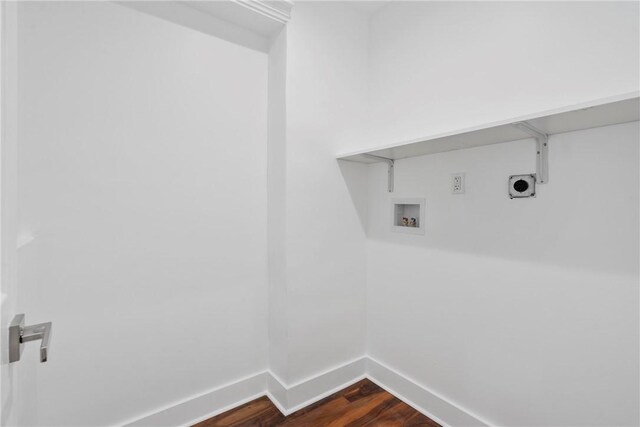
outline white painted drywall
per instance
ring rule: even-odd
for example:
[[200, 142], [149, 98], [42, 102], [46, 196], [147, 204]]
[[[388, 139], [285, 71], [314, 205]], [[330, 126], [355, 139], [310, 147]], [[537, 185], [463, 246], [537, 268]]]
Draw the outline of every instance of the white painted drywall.
[[0, 323], [2, 327], [0, 334], [1, 345], [0, 356], [0, 385], [1, 389], [0, 418], [0, 426], [16, 425], [25, 408], [24, 397], [29, 397], [27, 393], [20, 394], [24, 389], [18, 388], [18, 379], [24, 380], [33, 364], [17, 364], [9, 362], [8, 327], [17, 312], [17, 252], [16, 248], [17, 232], [17, 189], [18, 185], [17, 160], [17, 137], [18, 129], [17, 104], [18, 100], [17, 81], [18, 77], [17, 60], [17, 4], [13, 2], [1, 2], [0, 7], [0, 192], [1, 197], [0, 216]]
[[335, 158], [335, 152], [350, 149], [366, 127], [368, 52], [368, 19], [344, 2], [301, 2], [296, 4], [287, 32], [286, 240], [287, 344], [288, 370], [283, 380], [291, 384], [362, 356], [365, 342], [365, 237], [362, 218], [366, 204], [366, 166], [355, 164], [339, 165]]
[[273, 41], [269, 54], [269, 110], [268, 114], [269, 130], [267, 162], [268, 204], [267, 214], [268, 234], [268, 336], [269, 369], [280, 378], [285, 378], [287, 374], [287, 303], [286, 272], [286, 152], [286, 119], [287, 30], [283, 29]]
[[[536, 199], [509, 200], [505, 179], [511, 174], [531, 172], [534, 168], [533, 141], [522, 141], [399, 161], [396, 165], [396, 191], [400, 194], [426, 197], [426, 236], [396, 234], [389, 231], [389, 195], [384, 191], [386, 176], [383, 165], [372, 166], [370, 185], [368, 267], [369, 355], [497, 425], [636, 425], [638, 421], [638, 166], [638, 122], [552, 137], [550, 151], [551, 178], [549, 184], [538, 187]], [[455, 171], [466, 171], [466, 195], [450, 194], [450, 174]]]
[[[110, 3], [21, 4], [20, 29], [20, 218], [22, 235], [36, 238], [20, 250], [21, 306], [31, 322], [54, 320], [51, 361], [36, 367], [37, 404], [31, 424], [84, 425], [119, 423], [267, 368], [294, 389], [303, 380], [368, 353], [379, 361], [497, 424], [637, 424], [638, 210], [637, 125], [625, 125], [560, 136], [551, 141], [551, 180], [535, 200], [511, 201], [506, 198], [506, 176], [533, 170], [532, 142], [526, 141], [397, 162], [395, 197], [426, 197], [426, 236], [391, 234], [385, 167], [335, 162], [336, 153], [425, 135], [638, 89], [637, 3], [442, 3], [392, 2], [368, 18], [343, 2], [298, 2], [292, 22], [275, 40], [268, 63], [266, 56]], [[449, 194], [450, 172], [467, 172], [466, 195]], [[269, 151], [267, 159], [267, 84], [269, 88]], [[629, 190], [613, 186], [620, 181], [631, 182]], [[267, 228], [270, 258], [267, 288]], [[585, 179], [591, 187], [574, 188]]]
[[408, 140], [591, 100], [638, 90], [640, 69], [638, 2], [429, 2], [393, 1], [374, 14], [371, 21], [371, 135], [365, 146]]
[[[266, 339], [266, 218], [267, 56], [109, 2], [53, 2], [49, 3], [22, 3], [19, 11], [19, 217], [21, 232], [36, 237], [19, 251], [20, 306], [30, 322], [53, 321], [50, 361], [37, 367], [37, 401], [33, 403], [33, 425], [114, 425], [266, 369], [267, 362]], [[37, 358], [36, 343], [26, 347], [23, 358]]]
[[[539, 188], [537, 199], [509, 200], [507, 193], [508, 175], [536, 171], [532, 140], [397, 161], [394, 197], [426, 197], [426, 236], [404, 235], [390, 232], [390, 196], [386, 191], [386, 165], [370, 166], [368, 218], [367, 281], [369, 355], [496, 425], [637, 425], [639, 421], [638, 286], [638, 122], [552, 137], [550, 144], [550, 183]], [[639, 89], [638, 3], [393, 2], [376, 13], [371, 20], [371, 129], [369, 144], [390, 143]], [[451, 195], [450, 180], [452, 172], [466, 172], [466, 195]]]

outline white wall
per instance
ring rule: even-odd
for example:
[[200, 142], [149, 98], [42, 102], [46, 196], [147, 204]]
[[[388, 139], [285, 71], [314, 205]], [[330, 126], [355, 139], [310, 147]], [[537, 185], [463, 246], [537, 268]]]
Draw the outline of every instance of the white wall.
[[[401, 161], [396, 165], [396, 196], [427, 197], [426, 236], [391, 234], [385, 167], [336, 162], [335, 153], [412, 138], [638, 89], [637, 3], [479, 3], [393, 2], [369, 18], [344, 2], [298, 2], [292, 21], [272, 46], [271, 57], [108, 3], [21, 4], [20, 25], [20, 217], [22, 237], [36, 236], [20, 250], [20, 303], [30, 322], [54, 321], [51, 361], [33, 367], [38, 393], [32, 424], [87, 425], [118, 423], [259, 371], [268, 367], [289, 386], [366, 353], [497, 425], [638, 424], [638, 127], [625, 125], [553, 137], [551, 144], [551, 180], [533, 200], [510, 201], [506, 196], [506, 176], [535, 168], [531, 140]], [[467, 172], [467, 195], [449, 195], [450, 172]], [[620, 180], [631, 183], [625, 190], [613, 186]], [[267, 136], [267, 85], [270, 91]]]
[[[0, 220], [0, 324], [5, 325], [0, 332], [1, 343], [8, 343], [8, 326], [16, 313], [17, 301], [17, 254], [16, 250], [17, 228], [17, 105], [17, 21], [17, 4], [13, 2], [2, 2], [0, 6], [0, 153], [0, 193], [1, 197]], [[0, 425], [15, 425], [19, 417], [18, 413], [25, 408], [19, 403], [17, 382], [26, 367], [9, 363], [8, 345], [3, 345], [0, 354], [0, 385], [1, 389]]]
[[406, 140], [573, 104], [637, 90], [640, 56], [638, 46], [639, 20], [638, 2], [410, 2], [392, 2], [378, 11], [371, 19], [371, 106], [372, 112], [370, 144]]
[[[37, 366], [37, 398], [33, 423], [41, 425], [113, 425], [266, 368], [266, 210], [267, 56], [111, 3], [102, 2], [22, 3], [19, 13], [19, 199], [21, 234], [36, 238], [20, 250], [20, 305], [29, 322], [53, 321], [50, 361]], [[36, 359], [37, 353], [34, 343], [27, 348], [22, 358]]]
[[268, 169], [268, 209], [267, 213], [268, 227], [268, 331], [269, 369], [280, 378], [287, 377], [287, 316], [286, 257], [286, 146], [287, 119], [286, 112], [287, 40], [287, 32], [285, 27], [274, 39], [269, 54], [269, 114]]
[[[636, 425], [638, 421], [638, 219], [638, 122], [557, 136], [550, 143], [551, 181], [538, 189], [536, 199], [509, 200], [506, 183], [508, 175], [534, 171], [532, 140], [397, 161], [396, 168], [396, 195], [426, 197], [426, 236], [391, 233], [385, 166], [372, 167], [369, 191], [370, 240], [368, 249], [369, 355], [497, 425]], [[466, 171], [466, 195], [450, 195], [450, 173]]]
[[[364, 352], [365, 316], [365, 236], [360, 217], [365, 203], [366, 171], [362, 165], [346, 165], [341, 170], [334, 153], [348, 149], [359, 140], [366, 123], [368, 52], [368, 19], [343, 2], [299, 2], [293, 10], [292, 20], [287, 29], [287, 136], [286, 159], [286, 243], [287, 333], [288, 372], [283, 380], [291, 384], [361, 356]], [[347, 180], [351, 185], [360, 186], [354, 204], [342, 174], [351, 177]]]
[[[550, 183], [539, 188], [536, 199], [509, 200], [506, 182], [510, 174], [535, 172], [533, 141], [523, 141], [397, 161], [395, 197], [426, 197], [426, 236], [394, 234], [390, 231], [389, 195], [386, 191], [386, 166], [370, 166], [367, 258], [369, 355], [496, 425], [638, 425], [638, 349], [638, 122], [552, 137], [550, 144]], [[638, 3], [524, 3], [520, 2], [436, 3], [393, 2], [374, 15], [371, 22], [371, 144], [395, 142], [639, 89]], [[466, 172], [466, 195], [450, 195], [450, 173]]]

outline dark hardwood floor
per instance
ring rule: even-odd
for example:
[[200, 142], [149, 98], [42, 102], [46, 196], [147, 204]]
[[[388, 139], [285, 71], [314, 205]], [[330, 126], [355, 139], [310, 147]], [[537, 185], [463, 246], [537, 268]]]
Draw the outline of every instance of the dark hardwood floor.
[[410, 427], [419, 426], [440, 427], [438, 424], [373, 383], [365, 379], [297, 412], [285, 418], [267, 397], [262, 397], [195, 425], [195, 427], [241, 427], [258, 426], [265, 427], [278, 426], [315, 427], [320, 426], [324, 427], [397, 426], [405, 426]]

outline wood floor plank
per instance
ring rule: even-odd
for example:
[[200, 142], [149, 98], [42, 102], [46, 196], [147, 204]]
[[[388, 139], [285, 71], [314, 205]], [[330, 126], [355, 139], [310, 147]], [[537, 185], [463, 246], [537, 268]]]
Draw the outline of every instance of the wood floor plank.
[[397, 427], [438, 427], [440, 425], [414, 409], [410, 406], [396, 398], [396, 401], [392, 407], [382, 413], [376, 418], [372, 420], [368, 423], [360, 426], [372, 427], [374, 426]]
[[286, 418], [284, 416], [266, 396], [257, 399], [195, 425], [195, 427], [241, 427], [262, 426], [266, 427], [275, 426]]
[[380, 420], [384, 417], [384, 414], [396, 405], [400, 401], [395, 397], [384, 391], [380, 394], [387, 398], [382, 401], [373, 402], [375, 405], [369, 405], [366, 412], [362, 414], [359, 418], [351, 420], [349, 423], [342, 424], [346, 427], [360, 427], [368, 425], [378, 425]]
[[364, 379], [324, 399], [285, 417], [267, 397], [262, 397], [198, 424], [194, 427], [340, 427], [440, 427], [438, 424], [370, 381]]
[[388, 393], [379, 393], [362, 398], [351, 403], [342, 413], [335, 414], [334, 418], [326, 427], [343, 427], [348, 425], [355, 426], [360, 426], [364, 424], [364, 421], [371, 412], [376, 413], [378, 408], [383, 408], [389, 405], [395, 399], [396, 398]]
[[374, 383], [366, 379], [365, 379], [343, 390], [343, 396], [347, 399], [352, 402], [359, 399], [372, 394], [384, 392], [384, 390]]
[[345, 409], [349, 407], [349, 401], [342, 396], [332, 399], [322, 405], [318, 406], [311, 410], [302, 412], [299, 414], [292, 414], [283, 422], [278, 426], [289, 427], [301, 427], [324, 426], [329, 425], [335, 417], [337, 413], [342, 413]]

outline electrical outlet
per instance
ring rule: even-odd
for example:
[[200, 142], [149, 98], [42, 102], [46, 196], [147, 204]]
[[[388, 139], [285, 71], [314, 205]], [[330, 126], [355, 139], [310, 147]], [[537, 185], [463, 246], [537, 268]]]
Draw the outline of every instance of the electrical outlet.
[[463, 173], [454, 173], [456, 174], [452, 174], [452, 194], [464, 194], [465, 192], [465, 174]]

